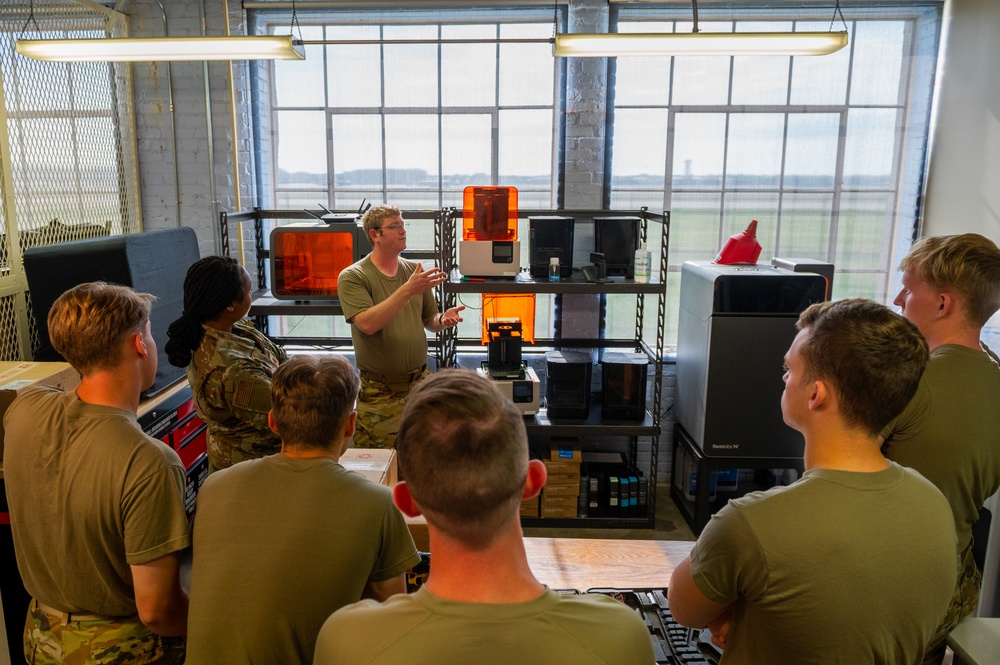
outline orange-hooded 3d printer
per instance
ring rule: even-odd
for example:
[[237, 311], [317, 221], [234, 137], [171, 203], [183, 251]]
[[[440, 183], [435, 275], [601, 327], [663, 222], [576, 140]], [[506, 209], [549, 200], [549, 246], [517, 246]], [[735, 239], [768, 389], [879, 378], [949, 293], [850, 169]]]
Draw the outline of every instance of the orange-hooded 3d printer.
[[370, 253], [371, 246], [358, 219], [353, 215], [337, 215], [342, 221], [327, 221], [296, 223], [274, 227], [270, 235], [270, 283], [272, 296], [277, 299], [302, 301], [315, 300], [338, 300], [337, 286], [339, 275], [342, 270]]

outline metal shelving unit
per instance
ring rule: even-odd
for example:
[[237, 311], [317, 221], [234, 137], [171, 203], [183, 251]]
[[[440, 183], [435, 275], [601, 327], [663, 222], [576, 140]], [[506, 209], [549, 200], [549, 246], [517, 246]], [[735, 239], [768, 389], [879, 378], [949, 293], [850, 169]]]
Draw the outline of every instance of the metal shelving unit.
[[[623, 348], [646, 354], [653, 367], [652, 412], [648, 411], [642, 421], [607, 420], [601, 417], [599, 405], [595, 405], [587, 419], [550, 419], [545, 412], [524, 419], [528, 434], [557, 436], [619, 437], [627, 439], [628, 464], [638, 467], [638, 438], [649, 437], [651, 444], [651, 459], [648, 470], [647, 517], [523, 518], [524, 525], [549, 527], [652, 528], [655, 514], [655, 485], [661, 429], [659, 407], [662, 395], [664, 330], [670, 211], [658, 213], [643, 209], [636, 210], [520, 210], [519, 217], [555, 214], [572, 217], [582, 224], [596, 217], [629, 215], [640, 218], [641, 241], [646, 242], [650, 224], [662, 224], [659, 258], [659, 279], [645, 284], [619, 278], [603, 284], [588, 283], [577, 274], [556, 282], [536, 280], [525, 274], [513, 279], [467, 282], [453, 277], [439, 287], [438, 300], [442, 310], [456, 306], [459, 294], [491, 293], [572, 295], [577, 294], [619, 294], [636, 296], [635, 332], [632, 338], [618, 339], [537, 339], [532, 348]], [[289, 315], [342, 316], [339, 300], [300, 302], [274, 299], [266, 287], [269, 252], [265, 247], [264, 220], [311, 220], [316, 218], [305, 211], [285, 210], [257, 210], [234, 213], [221, 212], [219, 221], [222, 251], [227, 256], [231, 254], [230, 225], [238, 223], [253, 223], [258, 282], [250, 312], [259, 330], [268, 333], [267, 317]], [[457, 264], [456, 218], [461, 217], [461, 211], [449, 208], [437, 211], [403, 211], [407, 219], [434, 220], [434, 248], [432, 252], [404, 252], [409, 259], [435, 258], [449, 275], [454, 275]], [[455, 327], [438, 334], [434, 352], [439, 367], [458, 366], [459, 348], [482, 349], [480, 340], [459, 340]], [[642, 339], [647, 296], [656, 298], [656, 335], [653, 341]], [[321, 338], [317, 339], [295, 338], [275, 341], [322, 346], [350, 345], [350, 339]]]
[[[661, 429], [659, 408], [662, 391], [667, 262], [669, 242], [670, 212], [654, 213], [645, 208], [638, 210], [519, 210], [519, 217], [554, 215], [572, 217], [582, 224], [596, 217], [617, 216], [634, 216], [640, 219], [641, 242], [647, 242], [649, 224], [662, 224], [659, 258], [659, 279], [645, 284], [617, 277], [604, 284], [589, 283], [577, 274], [557, 281], [535, 280], [524, 272], [513, 279], [492, 279], [485, 281], [464, 281], [457, 277], [457, 220], [461, 218], [461, 210], [450, 208], [441, 211], [434, 242], [441, 266], [451, 277], [442, 286], [442, 308], [457, 306], [459, 294], [501, 293], [506, 294], [623, 294], [636, 296], [635, 334], [631, 339], [537, 339], [534, 345], [524, 348], [527, 354], [534, 348], [628, 348], [647, 355], [653, 366], [652, 412], [647, 411], [643, 421], [625, 421], [602, 419], [600, 404], [595, 405], [586, 419], [549, 419], [544, 409], [538, 415], [526, 417], [525, 422], [529, 435], [611, 437], [623, 437], [628, 439], [627, 457], [630, 465], [638, 467], [638, 441], [641, 436], [651, 439], [651, 460], [648, 470], [647, 515], [642, 517], [522, 518], [524, 526], [562, 528], [652, 528], [655, 516], [655, 490]], [[482, 348], [480, 339], [458, 340], [456, 328], [450, 328], [438, 334], [439, 367], [458, 367], [459, 348]], [[643, 338], [643, 321], [646, 310], [646, 296], [656, 297], [656, 339], [651, 344]]]

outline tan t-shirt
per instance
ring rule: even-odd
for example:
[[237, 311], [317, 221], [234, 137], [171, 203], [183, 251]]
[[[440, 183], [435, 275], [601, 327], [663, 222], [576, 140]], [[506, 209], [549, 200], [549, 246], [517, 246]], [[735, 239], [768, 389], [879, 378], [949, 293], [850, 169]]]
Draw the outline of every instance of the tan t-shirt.
[[978, 518], [979, 507], [1000, 488], [1000, 367], [993, 353], [956, 345], [942, 345], [932, 351], [918, 390], [904, 411], [883, 430], [885, 456], [900, 464], [915, 469], [938, 487], [949, 501], [954, 515], [961, 550], [970, 543], [972, 526]]
[[59, 610], [117, 616], [134, 615], [136, 610], [130, 565], [147, 563], [191, 544], [183, 497], [185, 481], [184, 467], [176, 453], [163, 443], [144, 435], [137, 425], [135, 414], [121, 409], [84, 403], [75, 394], [48, 387], [31, 387], [14, 400], [5, 417], [4, 479], [18, 566], [27, 591], [38, 600]]
[[[372, 335], [367, 335], [352, 325], [352, 337], [358, 368], [391, 376], [403, 374], [421, 368], [427, 361], [427, 342], [423, 320], [439, 313], [432, 292], [428, 291], [421, 297], [413, 297], [386, 326]], [[369, 255], [342, 271], [338, 280], [338, 291], [345, 318], [349, 323], [358, 314], [386, 300], [408, 280], [419, 263], [399, 258], [399, 268], [395, 277], [387, 277], [372, 263]]]
[[698, 589], [714, 603], [733, 604], [732, 620], [722, 665], [781, 663], [917, 663], [945, 613], [955, 587], [958, 547], [948, 502], [932, 484], [915, 472], [892, 463], [888, 469], [873, 474], [813, 468], [794, 484], [732, 500], [711, 518], [691, 552], [691, 572]]
[[369, 599], [338, 610], [324, 624], [317, 641], [313, 665], [508, 665], [512, 663], [558, 665], [649, 665], [656, 662], [649, 633], [641, 617], [625, 604], [604, 595], [565, 595], [548, 589], [536, 599], [514, 603], [475, 603], [441, 599], [423, 587], [413, 594], [397, 594], [381, 604]]
[[420, 561], [403, 517], [392, 501], [390, 489], [347, 470], [331, 459], [291, 459], [279, 454], [238, 464], [209, 476], [198, 496], [186, 665], [212, 665], [228, 663], [311, 663], [316, 636], [324, 620], [338, 608], [359, 600], [368, 581], [378, 582], [397, 577]]

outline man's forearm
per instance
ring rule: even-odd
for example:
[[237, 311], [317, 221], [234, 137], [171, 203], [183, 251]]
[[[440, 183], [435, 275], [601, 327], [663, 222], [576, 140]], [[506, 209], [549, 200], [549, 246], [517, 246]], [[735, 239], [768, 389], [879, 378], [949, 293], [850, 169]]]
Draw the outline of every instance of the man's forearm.
[[412, 297], [404, 285], [384, 301], [375, 305], [356, 315], [351, 319], [351, 323], [368, 336], [381, 330], [399, 314]]
[[182, 637], [187, 635], [187, 630], [189, 599], [187, 592], [180, 588], [178, 593], [160, 611], [153, 615], [148, 614], [144, 619], [140, 613], [140, 618], [149, 629], [159, 635], [168, 637], [173, 636], [178, 636]]

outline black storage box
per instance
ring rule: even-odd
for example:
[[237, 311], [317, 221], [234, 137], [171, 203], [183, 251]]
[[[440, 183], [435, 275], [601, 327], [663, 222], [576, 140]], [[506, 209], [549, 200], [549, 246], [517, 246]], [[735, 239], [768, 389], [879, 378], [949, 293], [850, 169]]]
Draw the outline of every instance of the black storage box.
[[590, 407], [592, 362], [589, 354], [580, 352], [564, 351], [550, 351], [545, 354], [546, 364], [546, 391], [547, 415], [551, 418], [588, 418]]
[[645, 416], [647, 375], [649, 359], [645, 354], [630, 352], [606, 352], [602, 360], [602, 415], [607, 418], [629, 420], [642, 420]]
[[573, 264], [573, 248], [575, 219], [557, 216], [534, 216], [528, 218], [530, 233], [529, 238], [530, 272], [531, 276], [540, 279], [547, 278], [551, 257], [559, 258], [560, 278], [568, 279], [572, 276]]
[[605, 260], [607, 277], [619, 276], [629, 279], [634, 279], [634, 267], [635, 253], [640, 247], [640, 226], [641, 220], [637, 217], [623, 217], [599, 217], [594, 219], [595, 251], [603, 254]]

